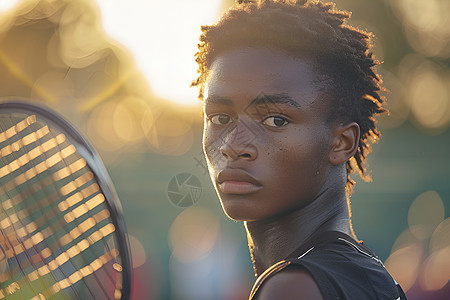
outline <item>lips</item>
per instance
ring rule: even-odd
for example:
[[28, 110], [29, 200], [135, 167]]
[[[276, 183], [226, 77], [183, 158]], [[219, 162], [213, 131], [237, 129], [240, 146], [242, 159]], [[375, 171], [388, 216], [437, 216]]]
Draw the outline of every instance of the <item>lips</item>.
[[226, 194], [248, 194], [256, 192], [262, 188], [261, 184], [253, 177], [246, 172], [240, 169], [224, 169], [218, 173], [217, 180], [218, 186], [221, 191]]

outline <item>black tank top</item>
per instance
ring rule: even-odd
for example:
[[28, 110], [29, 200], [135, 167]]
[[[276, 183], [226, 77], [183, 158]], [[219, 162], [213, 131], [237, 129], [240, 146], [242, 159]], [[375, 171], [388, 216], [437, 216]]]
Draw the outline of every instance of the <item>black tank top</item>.
[[340, 232], [330, 231], [311, 238], [284, 260], [277, 263], [260, 275], [254, 285], [249, 299], [256, 300], [261, 286], [268, 278], [283, 270], [294, 269], [304, 269], [308, 271], [318, 286], [324, 299], [380, 299], [405, 300], [406, 296], [398, 283], [389, 274], [381, 261], [368, 247], [345, 234]]

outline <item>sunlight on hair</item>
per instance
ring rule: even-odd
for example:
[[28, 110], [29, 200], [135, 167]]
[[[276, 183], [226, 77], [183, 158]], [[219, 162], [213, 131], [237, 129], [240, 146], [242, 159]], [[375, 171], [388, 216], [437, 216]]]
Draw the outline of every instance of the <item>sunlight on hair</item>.
[[410, 109], [406, 102], [405, 98], [406, 90], [405, 86], [395, 74], [383, 68], [379, 68], [378, 70], [382, 77], [384, 86], [388, 91], [388, 96], [387, 106], [391, 115], [383, 115], [379, 116], [380, 126], [384, 128], [394, 128], [399, 126], [403, 124], [407, 119], [410, 113]]
[[104, 28], [108, 34], [131, 50], [136, 60], [138, 66], [150, 82], [154, 92], [160, 97], [185, 105], [201, 105], [197, 98], [197, 90], [189, 87], [196, 74], [197, 67], [193, 57], [197, 49], [196, 45], [200, 34], [200, 26], [213, 21], [219, 12], [221, 1], [217, 0], [174, 1], [104, 0], [97, 0], [101, 10]]

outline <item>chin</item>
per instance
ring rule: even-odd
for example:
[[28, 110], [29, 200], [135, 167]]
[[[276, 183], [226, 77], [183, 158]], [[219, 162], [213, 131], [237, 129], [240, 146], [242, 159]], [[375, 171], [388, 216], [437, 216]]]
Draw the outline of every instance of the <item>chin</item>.
[[242, 203], [242, 201], [236, 200], [237, 201], [230, 200], [225, 201], [221, 201], [222, 208], [226, 216], [230, 219], [236, 221], [255, 221], [261, 219], [260, 212], [255, 209], [255, 207], [250, 207]]

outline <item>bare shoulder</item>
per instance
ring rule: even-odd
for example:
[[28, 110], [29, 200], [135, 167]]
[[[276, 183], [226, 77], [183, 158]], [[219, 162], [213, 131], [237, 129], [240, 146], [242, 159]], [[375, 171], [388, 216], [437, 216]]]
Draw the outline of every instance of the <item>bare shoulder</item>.
[[316, 300], [323, 300], [322, 295], [316, 283], [309, 273], [305, 270], [299, 269], [287, 270], [278, 273], [272, 276], [261, 286], [261, 290], [259, 294], [258, 300], [270, 300], [274, 299], [293, 300], [305, 299]]

